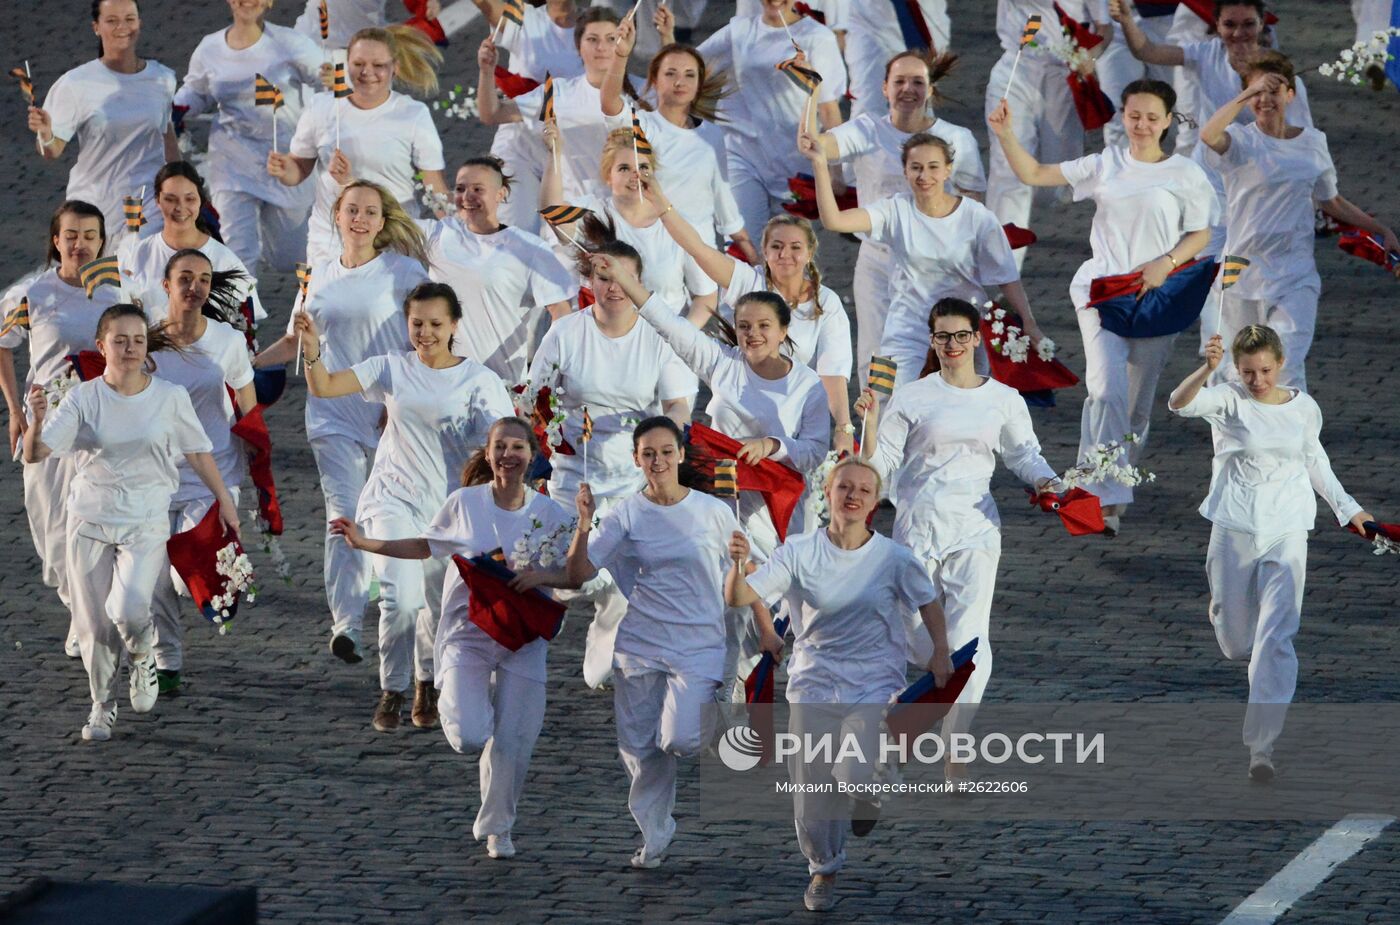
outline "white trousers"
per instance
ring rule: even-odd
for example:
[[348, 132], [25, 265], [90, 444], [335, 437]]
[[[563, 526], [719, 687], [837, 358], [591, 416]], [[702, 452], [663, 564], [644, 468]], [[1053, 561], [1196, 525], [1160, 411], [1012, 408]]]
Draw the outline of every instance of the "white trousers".
[[[1206, 98], [1194, 70], [1183, 66], [1174, 68], [1173, 84], [1177, 94], [1177, 111], [1191, 118], [1197, 124], [1181, 123], [1177, 125], [1174, 152], [1188, 157], [1194, 149], [1199, 135], [1198, 127], [1210, 118], [1215, 109]], [[1188, 43], [1209, 40], [1212, 36], [1212, 26], [1186, 6], [1181, 4], [1174, 15], [1167, 36], [1166, 43], [1179, 46]]]
[[727, 147], [727, 169], [728, 181], [747, 232], [752, 241], [761, 243], [763, 230], [769, 218], [780, 213], [787, 188], [787, 177], [766, 177], [758, 166], [733, 147]]
[[536, 125], [528, 123], [514, 123], [498, 127], [493, 138], [491, 153], [506, 162], [506, 172], [510, 175], [510, 188], [507, 201], [498, 208], [498, 220], [503, 223], [539, 235], [543, 224], [538, 212], [541, 180], [545, 164], [541, 158], [549, 154], [539, 137], [531, 137]]
[[278, 206], [243, 191], [215, 190], [211, 194], [213, 204], [220, 214], [222, 235], [225, 243], [255, 278], [259, 273], [262, 260], [276, 272], [292, 272], [297, 262], [305, 259], [311, 198], [296, 206]]
[[[1039, 61], [1024, 54], [1015, 75], [1015, 85], [1007, 89], [1016, 53], [1005, 52], [992, 70], [986, 90], [985, 111], [989, 115], [1006, 95], [1012, 110], [1012, 128], [1019, 142], [1042, 163], [1052, 164], [1082, 156], [1084, 148], [1084, 132], [1075, 110], [1063, 67], [1056, 63]], [[1001, 222], [1031, 228], [1030, 216], [1034, 190], [1016, 178], [999, 143], [995, 139], [990, 143], [988, 185], [985, 203]], [[1013, 251], [1020, 267], [1025, 250]]]
[[1307, 391], [1305, 362], [1314, 336], [1318, 309], [1319, 290], [1309, 287], [1301, 287], [1284, 292], [1276, 298], [1266, 300], [1237, 298], [1228, 290], [1221, 295], [1222, 304], [1220, 330], [1225, 346], [1225, 356], [1211, 379], [1212, 383], [1239, 379], [1230, 350], [1231, 342], [1245, 326], [1252, 324], [1266, 325], [1274, 329], [1282, 340], [1286, 361], [1279, 373], [1277, 385]]
[[[943, 558], [926, 560], [925, 567], [935, 587], [938, 602], [945, 612], [949, 645], [954, 652], [975, 638], [979, 640], [975, 659], [975, 668], [957, 703], [943, 722], [944, 737], [956, 732], [967, 732], [990, 679], [993, 657], [990, 635], [990, 616], [1001, 549], [997, 546], [956, 550]], [[925, 652], [915, 654], [926, 662]]]
[[[433, 680], [433, 650], [445, 568], [444, 560], [430, 558], [423, 560], [370, 555], [371, 568], [379, 581], [379, 646], [381, 691], [408, 691], [412, 680], [429, 681]], [[408, 539], [422, 536], [428, 525], [406, 506], [397, 510], [385, 511], [386, 503], [380, 500], [377, 512], [364, 518], [365, 534], [381, 539]]]
[[1211, 598], [1208, 613], [1223, 655], [1232, 660], [1249, 658], [1249, 703], [1244, 721], [1243, 742], [1252, 752], [1269, 753], [1283, 728], [1287, 706], [1291, 702], [1296, 686], [1298, 663], [1293, 640], [1299, 628], [1306, 573], [1307, 533], [1303, 530], [1269, 538], [1213, 526], [1209, 543], [1206, 566]]
[[[73, 474], [73, 457], [51, 455], [39, 463], [23, 465], [23, 499], [34, 547], [41, 561], [43, 583], [56, 591], [65, 609], [73, 609], [66, 560], [67, 533], [66, 500]], [[66, 639], [73, 637], [75, 628], [71, 617]]]
[[151, 601], [157, 579], [166, 561], [164, 546], [169, 536], [164, 520], [128, 527], [111, 527], [70, 519], [67, 532], [67, 564], [72, 583], [73, 613], [82, 659], [89, 678], [92, 701], [110, 709], [117, 701], [117, 678], [123, 652], [144, 656], [153, 646], [154, 636], [151, 618]]
[[891, 249], [886, 245], [864, 240], [859, 248], [852, 279], [856, 319], [856, 360], [859, 383], [867, 382], [870, 357], [879, 351], [889, 306], [890, 280], [894, 267]]
[[1375, 32], [1389, 29], [1393, 0], [1351, 0], [1352, 13], [1356, 21], [1355, 42], [1370, 42]]
[[[1078, 459], [1082, 460], [1093, 445], [1122, 440], [1127, 434], [1136, 434], [1138, 439], [1124, 451], [1127, 462], [1135, 465], [1145, 449], [1158, 382], [1177, 335], [1147, 338], [1124, 338], [1101, 327], [1098, 309], [1076, 309], [1076, 315], [1084, 344], [1086, 393], [1081, 416], [1081, 433]], [[1103, 505], [1130, 504], [1134, 498], [1132, 488], [1113, 481], [1083, 486], [1098, 497]]]
[[[1095, 64], [1095, 72], [1102, 88], [1118, 112], [1103, 130], [1105, 146], [1122, 146], [1128, 143], [1121, 116], [1121, 99], [1123, 90], [1133, 81], [1146, 78], [1172, 83], [1175, 69], [1171, 67], [1145, 64], [1134, 57], [1119, 29]], [[1158, 44], [1165, 43], [1174, 17], [1168, 16], [1139, 17], [1138, 22], [1151, 41]]]
[[[332, 535], [327, 527], [324, 548], [324, 583], [331, 616], [333, 634], [350, 636], [358, 644], [369, 595], [370, 569], [369, 555], [346, 544], [343, 537]], [[325, 506], [326, 521], [339, 517], [353, 518], [373, 460], [374, 450], [348, 437], [334, 435], [313, 438], [309, 441], [319, 473]]]
[[[495, 662], [484, 657], [481, 650], [473, 648], [449, 649], [451, 665], [441, 674], [438, 707], [441, 725], [451, 747], [459, 753], [471, 750], [481, 750], [479, 762], [481, 806], [472, 830], [475, 839], [511, 833], [535, 743], [542, 726], [546, 704], [546, 684], [529, 676], [543, 672], [547, 644], [541, 638], [514, 652], [498, 647], [501, 655]], [[535, 671], [521, 670], [526, 663], [538, 663]]]
[[715, 697], [719, 681], [649, 669], [617, 669], [614, 678], [614, 704], [620, 757], [630, 779], [628, 806], [642, 834], [647, 853], [654, 856], [666, 850], [675, 834], [675, 822], [672, 816], [675, 801], [677, 758], [694, 757], [711, 743], [717, 716]]
[[[188, 589], [170, 564], [167, 554], [158, 575], [152, 598], [152, 618], [154, 633], [154, 650], [157, 667], [163, 670], [180, 671], [183, 666], [183, 629], [180, 611], [180, 598], [189, 596]], [[214, 504], [212, 496], [173, 504], [169, 512], [170, 536], [196, 527]], [[230, 491], [236, 505], [239, 499], [239, 490], [231, 487]]]
[[[848, 756], [832, 762], [817, 760], [803, 762], [800, 754], [789, 756], [789, 775], [797, 788], [794, 792], [794, 820], [799, 847], [808, 863], [809, 875], [829, 875], [837, 873], [844, 865], [846, 840], [849, 832], [853, 799], [849, 792], [839, 792], [838, 784], [869, 785], [875, 778], [876, 758], [879, 754], [879, 727], [885, 707], [879, 704], [859, 706], [844, 704], [801, 703], [791, 706], [788, 732], [801, 737], [801, 741], [821, 742], [827, 736], [832, 743], [832, 756], [838, 755], [842, 742], [853, 736], [868, 761], [858, 761]], [[802, 792], [803, 785], [826, 785], [830, 792]], [[881, 803], [879, 799], [865, 798], [865, 802]]]

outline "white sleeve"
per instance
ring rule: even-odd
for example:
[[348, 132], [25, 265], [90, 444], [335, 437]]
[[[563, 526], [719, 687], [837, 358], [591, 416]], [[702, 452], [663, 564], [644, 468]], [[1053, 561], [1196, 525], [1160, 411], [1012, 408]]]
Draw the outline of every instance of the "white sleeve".
[[717, 163], [713, 182], [715, 229], [720, 237], [731, 238], [745, 227], [742, 216], [729, 183], [724, 173], [724, 163]]
[[761, 270], [735, 258], [729, 285], [722, 290], [720, 296], [723, 302], [732, 306], [743, 296], [756, 291], [763, 291], [767, 289]]
[[1177, 415], [1186, 418], [1202, 418], [1213, 424], [1222, 424], [1226, 418], [1229, 410], [1230, 385], [1225, 384], [1200, 389], [1192, 400], [1180, 408], [1171, 409]]
[[[822, 311], [819, 322], [816, 348], [814, 354], [814, 370], [820, 376], [838, 376], [844, 379], [850, 379], [853, 366], [853, 353], [849, 319], [839, 297], [831, 292], [832, 298], [818, 301]], [[820, 304], [823, 300], [831, 304]]]
[[469, 534], [462, 513], [462, 505], [459, 500], [460, 490], [450, 495], [430, 524], [423, 532], [422, 538], [427, 541], [431, 553], [434, 558], [446, 558], [459, 552], [462, 547], [462, 538]]
[[925, 567], [909, 548], [893, 544], [893, 549], [898, 561], [893, 570], [896, 594], [907, 607], [915, 610], [937, 599], [937, 593]]
[[979, 148], [973, 135], [969, 132], [962, 145], [955, 153], [955, 161], [952, 179], [956, 188], [968, 192], [985, 193], [988, 187], [987, 179]]
[[804, 399], [801, 416], [795, 432], [791, 435], [777, 434], [767, 435], [775, 438], [779, 443], [780, 449], [770, 457], [776, 461], [786, 461], [799, 472], [806, 473], [819, 466], [830, 448], [831, 419], [825, 390], [817, 385], [808, 389]]
[[764, 603], [774, 602], [785, 596], [792, 586], [794, 577], [791, 559], [793, 555], [791, 546], [786, 541], [775, 548], [769, 558], [752, 574], [747, 577], [747, 584]]
[[696, 388], [694, 376], [679, 357], [667, 346], [663, 346], [664, 353], [657, 384], [657, 399], [662, 402], [678, 399], [689, 399], [695, 394]]
[[628, 534], [627, 507], [623, 505], [615, 508], [601, 518], [588, 544], [588, 559], [599, 570], [606, 568], [614, 572]]
[[430, 112], [424, 104], [418, 102], [415, 106], [415, 117], [412, 138], [412, 166], [420, 171], [441, 171], [445, 169], [445, 163], [441, 139], [433, 122]]
[[296, 128], [288, 149], [288, 154], [299, 158], [316, 160], [319, 156], [319, 127], [318, 123], [322, 101], [321, 96], [317, 95], [299, 117]]
[[1100, 153], [1058, 164], [1062, 173], [1071, 186], [1075, 202], [1092, 198], [1097, 191], [1102, 177], [1103, 157]]
[[898, 233], [898, 214], [895, 198], [887, 197], [869, 204], [862, 206], [868, 216], [870, 224], [869, 239], [878, 243], [891, 244]]
[[73, 86], [75, 81], [71, 71], [61, 76], [50, 89], [44, 100], [43, 109], [50, 115], [53, 136], [66, 143], [76, 135], [89, 115], [89, 107], [80, 88]]
[[191, 56], [186, 76], [175, 96], [174, 102], [176, 106], [188, 108], [187, 116], [197, 116], [215, 107], [216, 101], [212, 95], [209, 83], [210, 75], [203, 65], [203, 42]]
[[1304, 459], [1311, 484], [1315, 492], [1325, 500], [1334, 513], [1340, 525], [1344, 525], [1363, 509], [1344, 489], [1332, 470], [1328, 456], [1320, 442], [1322, 419], [1320, 411], [1314, 401], [1309, 411], [1305, 434]]
[[487, 370], [488, 375], [483, 375], [477, 388], [472, 396], [471, 403], [473, 414], [473, 428], [480, 443], [485, 445], [491, 427], [501, 418], [514, 415], [514, 407], [505, 385], [498, 375]]
[[720, 365], [731, 359], [719, 343], [699, 330], [654, 293], [638, 310], [642, 318], [647, 321], [695, 374], [708, 382], [712, 380]]
[[388, 356], [381, 355], [369, 358], [352, 366], [351, 369], [360, 385], [364, 397], [369, 401], [382, 401], [393, 392], [392, 377]]
[[682, 259], [682, 266], [686, 289], [695, 297], [707, 296], [717, 291], [718, 287], [714, 280], [710, 278], [690, 255], [685, 254]]
[[558, 377], [558, 368], [561, 363], [560, 341], [562, 340], [561, 327], [556, 324], [548, 328], [529, 366], [527, 377], [533, 388], [537, 389], [542, 386], [554, 387]]
[[575, 291], [575, 281], [572, 273], [563, 263], [558, 254], [541, 241], [533, 251], [529, 272], [529, 290], [537, 306], [543, 307], [555, 303], [569, 301]]
[[1321, 146], [1321, 159], [1325, 165], [1314, 186], [1312, 193], [1313, 199], [1317, 201], [1326, 201], [1336, 198], [1339, 194], [1336, 168], [1332, 159], [1324, 135]]
[[246, 341], [242, 334], [235, 329], [229, 328], [228, 336], [225, 340], [219, 363], [224, 371], [225, 381], [231, 388], [238, 390], [252, 382], [255, 377], [246, 345]]
[[1026, 484], [1034, 486], [1041, 479], [1053, 479], [1058, 476], [1043, 457], [1027, 406], [1023, 398], [1018, 394], [1008, 397], [1007, 416], [1000, 433], [998, 451], [1005, 465]]
[[1188, 233], [1210, 228], [1220, 220], [1220, 208], [1219, 201], [1204, 171], [1194, 161], [1190, 161], [1191, 169], [1188, 176], [1177, 193], [1182, 205], [1182, 230]]
[[878, 439], [875, 452], [870, 461], [880, 473], [883, 480], [888, 484], [896, 473], [903, 465], [905, 460], [905, 450], [909, 429], [909, 420], [903, 410], [899, 395], [897, 391], [880, 417], [878, 427]]
[[211, 441], [198, 418], [187, 390], [180, 386], [174, 386], [174, 403], [169, 424], [172, 441], [176, 450], [186, 455], [196, 453], [211, 453], [213, 448]]
[[709, 73], [732, 70], [733, 61], [732, 44], [730, 34], [733, 28], [735, 20], [731, 19], [727, 24], [708, 38], [699, 46], [698, 50], [705, 61]]
[[[974, 244], [977, 281], [980, 286], [1002, 285], [1018, 281], [1020, 276], [1012, 250], [1004, 230], [990, 211], [981, 210], [977, 223], [977, 236]], [[963, 207], [973, 204], [967, 201]]]
[[512, 100], [515, 104], [522, 119], [528, 123], [537, 121], [543, 102], [543, 87], [540, 86], [516, 97]]
[[297, 72], [302, 85], [313, 93], [321, 91], [320, 69], [325, 57], [319, 46], [313, 40], [298, 32], [290, 31], [286, 34], [288, 58]]
[[81, 399], [87, 397], [74, 390], [67, 399], [61, 402], [47, 415], [42, 423], [39, 441], [55, 455], [62, 456], [71, 450], [82, 420], [82, 412], [79, 406]]
[[872, 151], [876, 147], [873, 135], [868, 131], [869, 121], [864, 115], [853, 118], [825, 132], [836, 142], [838, 153], [838, 160], [843, 160]]

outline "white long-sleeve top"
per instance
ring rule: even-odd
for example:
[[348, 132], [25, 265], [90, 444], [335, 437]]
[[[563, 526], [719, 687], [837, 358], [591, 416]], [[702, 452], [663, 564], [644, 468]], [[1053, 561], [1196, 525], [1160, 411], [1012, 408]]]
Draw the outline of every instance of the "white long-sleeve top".
[[1209, 492], [1198, 511], [1211, 522], [1228, 529], [1264, 536], [1314, 529], [1317, 513], [1315, 493], [1325, 499], [1342, 525], [1364, 509], [1343, 489], [1320, 442], [1322, 414], [1314, 398], [1293, 388], [1291, 400], [1278, 406], [1254, 400], [1242, 384], [1232, 382], [1202, 389], [1191, 402], [1174, 412], [1183, 417], [1205, 419], [1211, 426], [1215, 453]]
[[770, 436], [780, 443], [778, 451], [771, 457], [804, 474], [819, 465], [827, 453], [830, 441], [830, 419], [826, 395], [818, 374], [796, 361], [783, 379], [767, 380], [754, 373], [736, 347], [725, 346], [694, 327], [654, 294], [638, 311], [651, 324], [688, 367], [709, 385], [713, 396], [706, 409], [716, 429], [740, 442]]
[[1057, 475], [1044, 459], [1024, 400], [1016, 390], [989, 378], [976, 388], [964, 389], [949, 385], [938, 373], [897, 388], [880, 422], [878, 444], [872, 463], [891, 484], [890, 492], [897, 509], [894, 538], [925, 558], [941, 558], [959, 549], [999, 545], [1000, 517], [989, 488], [998, 455], [1013, 473], [1029, 485]]

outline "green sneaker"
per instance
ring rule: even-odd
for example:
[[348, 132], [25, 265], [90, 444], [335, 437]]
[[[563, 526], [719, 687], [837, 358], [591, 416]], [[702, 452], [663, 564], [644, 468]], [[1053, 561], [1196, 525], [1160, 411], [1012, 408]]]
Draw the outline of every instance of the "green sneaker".
[[170, 670], [158, 669], [156, 673], [159, 694], [164, 695], [176, 692], [181, 688], [181, 676], [179, 670]]

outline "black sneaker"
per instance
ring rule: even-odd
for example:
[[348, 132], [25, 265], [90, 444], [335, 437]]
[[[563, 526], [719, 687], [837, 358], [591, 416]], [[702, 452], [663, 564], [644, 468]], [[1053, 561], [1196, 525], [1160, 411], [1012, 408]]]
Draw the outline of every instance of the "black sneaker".
[[156, 669], [158, 691], [160, 695], [168, 695], [178, 692], [181, 687], [181, 673], [177, 670]]
[[348, 664], [357, 664], [363, 661], [355, 641], [349, 635], [339, 634], [334, 636], [330, 643], [330, 651], [335, 656]]
[[880, 809], [879, 804], [861, 800], [855, 800], [853, 804], [851, 823], [851, 831], [854, 836], [859, 837], [867, 836], [875, 827], [879, 819]]

